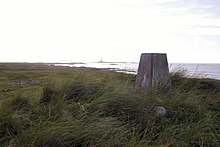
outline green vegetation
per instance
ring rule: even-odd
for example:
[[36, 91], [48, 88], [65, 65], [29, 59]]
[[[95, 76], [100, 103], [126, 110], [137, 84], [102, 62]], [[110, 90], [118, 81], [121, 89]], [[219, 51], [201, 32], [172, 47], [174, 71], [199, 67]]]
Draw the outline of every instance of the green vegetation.
[[[0, 146], [43, 146], [47, 147], [54, 146], [74, 146], [78, 147], [83, 146], [144, 146], [220, 146], [220, 81], [211, 79], [206, 79], [186, 78], [179, 72], [172, 73], [172, 88], [169, 92], [153, 90], [146, 93], [137, 93], [134, 88], [135, 79], [135, 75], [111, 72], [105, 72], [95, 69], [46, 66], [46, 64], [29, 64], [25, 63], [21, 64], [6, 64], [0, 63]], [[156, 114], [155, 109], [156, 105], [166, 108], [167, 112], [164, 116]]]

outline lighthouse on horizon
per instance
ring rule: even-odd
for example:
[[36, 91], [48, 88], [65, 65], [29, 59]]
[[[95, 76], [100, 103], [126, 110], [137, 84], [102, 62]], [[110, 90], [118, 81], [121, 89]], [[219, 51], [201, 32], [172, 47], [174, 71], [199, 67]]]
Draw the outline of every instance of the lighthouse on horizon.
[[98, 62], [103, 62], [102, 58], [101, 56], [101, 60]]

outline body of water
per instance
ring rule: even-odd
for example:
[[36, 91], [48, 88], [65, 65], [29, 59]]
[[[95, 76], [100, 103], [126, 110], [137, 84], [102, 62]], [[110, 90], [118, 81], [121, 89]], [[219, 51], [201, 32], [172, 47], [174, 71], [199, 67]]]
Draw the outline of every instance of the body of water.
[[[169, 68], [170, 72], [181, 70], [185, 71], [186, 76], [196, 77], [205, 78], [210, 78], [219, 79], [220, 81], [220, 64], [192, 64], [186, 63], [188, 64], [175, 63], [171, 63], [170, 65], [169, 63]], [[123, 72], [137, 74], [138, 64], [137, 62], [91, 62], [89, 63], [81, 63], [63, 64], [55, 64], [55, 66], [60, 66], [79, 67], [86, 67], [97, 68], [105, 70], [110, 70], [119, 72]]]

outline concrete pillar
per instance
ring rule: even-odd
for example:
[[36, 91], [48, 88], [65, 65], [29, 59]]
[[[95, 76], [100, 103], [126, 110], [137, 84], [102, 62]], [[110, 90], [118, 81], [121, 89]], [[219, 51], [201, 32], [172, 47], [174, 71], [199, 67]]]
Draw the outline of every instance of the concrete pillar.
[[169, 89], [171, 85], [171, 83], [168, 65], [167, 59], [167, 55], [166, 54], [154, 53], [142, 53], [141, 56], [137, 73], [136, 81], [136, 85], [135, 86], [137, 91], [147, 91], [148, 89], [157, 88]]

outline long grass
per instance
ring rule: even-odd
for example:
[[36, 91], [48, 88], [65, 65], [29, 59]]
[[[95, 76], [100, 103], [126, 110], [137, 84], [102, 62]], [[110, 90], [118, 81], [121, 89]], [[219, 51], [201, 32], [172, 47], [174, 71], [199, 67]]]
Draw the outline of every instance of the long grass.
[[[164, 146], [220, 146], [220, 81], [211, 79], [205, 79], [187, 78], [180, 72], [171, 73], [172, 89], [169, 91], [163, 91], [153, 90], [146, 93], [137, 93], [134, 88], [135, 75], [111, 72], [105, 72], [94, 69], [59, 67], [55, 67], [39, 64], [0, 64], [1, 75], [0, 102], [0, 146], [7, 146], [78, 146]], [[31, 80], [34, 79], [40, 82], [32, 85], [10, 85], [11, 82], [22, 80]], [[157, 106], [166, 108], [166, 115], [158, 115], [155, 110]], [[16, 74], [22, 75], [19, 79]]]

